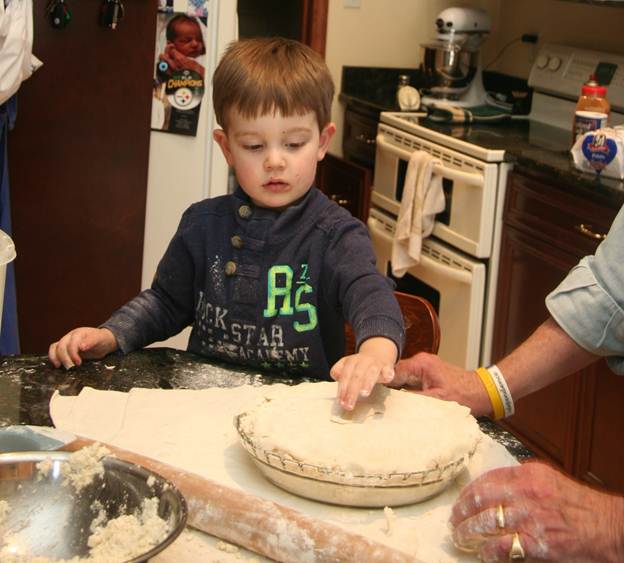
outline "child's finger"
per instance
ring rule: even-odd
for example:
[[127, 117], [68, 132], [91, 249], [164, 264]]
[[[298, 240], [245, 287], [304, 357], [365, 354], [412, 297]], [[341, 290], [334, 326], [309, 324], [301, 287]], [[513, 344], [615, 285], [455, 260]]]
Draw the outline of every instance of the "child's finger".
[[341, 359], [334, 364], [330, 370], [330, 377], [335, 380], [338, 381], [341, 377], [342, 372], [346, 361], [346, 357], [342, 357]]

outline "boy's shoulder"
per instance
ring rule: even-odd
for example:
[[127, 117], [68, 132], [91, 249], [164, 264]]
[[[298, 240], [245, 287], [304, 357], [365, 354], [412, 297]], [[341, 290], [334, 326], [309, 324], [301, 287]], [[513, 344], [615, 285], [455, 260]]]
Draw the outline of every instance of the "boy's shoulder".
[[209, 216], [216, 217], [221, 217], [231, 215], [232, 205], [234, 204], [232, 200], [233, 196], [230, 194], [226, 195], [211, 198], [207, 198], [192, 204], [183, 212], [182, 223], [187, 226], [195, 225], [204, 223], [203, 219]]
[[354, 227], [352, 226], [364, 227], [364, 223], [355, 217], [345, 208], [341, 206], [317, 188], [312, 188], [313, 192], [311, 193], [312, 199], [311, 204], [308, 209], [308, 214], [319, 228], [329, 231], [342, 227]]

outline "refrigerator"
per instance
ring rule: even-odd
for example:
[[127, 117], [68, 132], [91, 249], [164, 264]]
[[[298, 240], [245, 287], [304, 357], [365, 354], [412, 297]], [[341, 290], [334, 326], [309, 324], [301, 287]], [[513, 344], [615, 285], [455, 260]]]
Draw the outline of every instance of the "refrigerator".
[[[231, 181], [228, 167], [218, 147], [212, 138], [212, 132], [216, 125], [212, 104], [212, 74], [225, 47], [238, 37], [237, 0], [206, 0], [207, 15], [205, 49], [205, 90], [200, 110], [196, 136], [187, 136], [156, 131], [151, 132], [150, 144], [141, 288], [145, 289], [151, 285], [158, 263], [175, 231], [184, 211], [193, 203], [209, 197], [215, 197], [228, 193], [228, 185]], [[181, 333], [153, 346], [167, 346], [186, 350], [190, 328]], [[195, 0], [159, 0], [169, 4], [174, 12], [184, 12], [201, 3]]]

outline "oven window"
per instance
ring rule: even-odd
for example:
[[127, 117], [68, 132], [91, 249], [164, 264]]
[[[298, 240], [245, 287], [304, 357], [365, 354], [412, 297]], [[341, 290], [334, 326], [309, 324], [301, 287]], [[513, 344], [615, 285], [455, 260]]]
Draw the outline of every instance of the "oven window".
[[403, 194], [406, 174], [408, 162], [398, 158], [397, 176], [397, 180], [395, 192], [396, 194], [396, 201], [401, 203]]
[[407, 273], [401, 278], [394, 277], [392, 274], [390, 262], [388, 268], [387, 275], [396, 282], [396, 290], [405, 293], [425, 298], [431, 303], [439, 316], [440, 295], [439, 291], [411, 275]]
[[444, 211], [436, 215], [436, 220], [448, 226], [450, 222], [452, 203], [453, 181], [447, 178], [443, 178], [442, 183], [445, 199], [445, 207]]

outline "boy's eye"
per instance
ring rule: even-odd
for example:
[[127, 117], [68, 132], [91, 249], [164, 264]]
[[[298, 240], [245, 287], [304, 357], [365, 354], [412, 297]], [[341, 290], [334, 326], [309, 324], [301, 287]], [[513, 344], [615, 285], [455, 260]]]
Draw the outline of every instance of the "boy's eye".
[[256, 151], [260, 150], [262, 147], [262, 145], [260, 144], [245, 144], [247, 145], [243, 145], [243, 147], [245, 150]]
[[297, 149], [303, 147], [305, 144], [305, 142], [289, 142], [291, 143], [286, 143], [286, 147], [289, 149]]

